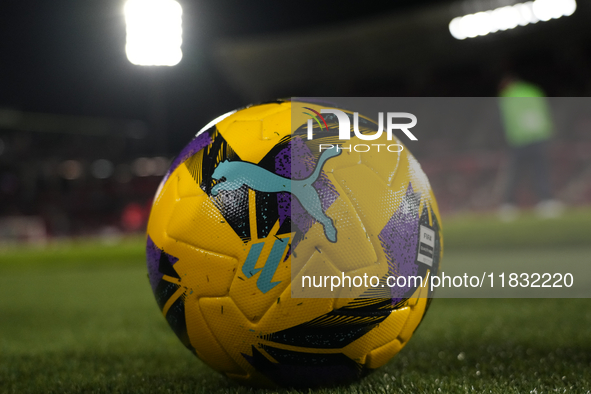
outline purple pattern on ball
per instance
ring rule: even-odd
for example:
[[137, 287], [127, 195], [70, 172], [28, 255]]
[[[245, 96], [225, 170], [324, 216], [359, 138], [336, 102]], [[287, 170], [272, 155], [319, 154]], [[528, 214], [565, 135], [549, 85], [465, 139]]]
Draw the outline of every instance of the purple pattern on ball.
[[190, 143], [186, 145], [180, 153], [175, 158], [172, 162], [166, 174], [163, 179], [162, 183], [164, 184], [168, 178], [177, 167], [186, 160], [204, 148], [208, 145], [212, 143], [211, 135], [207, 132], [205, 132], [195, 137]]
[[146, 253], [148, 273], [150, 284], [154, 292], [158, 284], [162, 280], [163, 274], [159, 270], [159, 266], [161, 257], [163, 252], [165, 254], [170, 264], [174, 265], [179, 259], [166, 253], [155, 245], [152, 239], [148, 235], [146, 246]]
[[[379, 234], [379, 239], [386, 254], [389, 268], [389, 275], [396, 276], [403, 276], [407, 278], [412, 275], [417, 275], [418, 265], [416, 259], [419, 228], [419, 215], [420, 195], [413, 192], [412, 184], [409, 183], [408, 189], [400, 205], [393, 215]], [[392, 304], [398, 303], [411, 288], [406, 281], [408, 286], [402, 287], [391, 287]]]

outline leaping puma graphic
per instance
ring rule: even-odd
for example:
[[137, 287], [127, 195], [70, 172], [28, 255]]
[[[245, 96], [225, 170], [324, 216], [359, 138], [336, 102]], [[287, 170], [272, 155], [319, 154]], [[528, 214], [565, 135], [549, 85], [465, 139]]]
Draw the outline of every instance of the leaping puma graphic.
[[222, 190], [236, 190], [244, 184], [254, 190], [268, 193], [289, 192], [297, 198], [307, 212], [323, 226], [325, 235], [330, 242], [337, 242], [337, 231], [332, 220], [323, 212], [319, 195], [312, 185], [319, 177], [324, 163], [331, 158], [337, 156], [341, 153], [336, 146], [323, 152], [320, 156], [314, 172], [306, 178], [301, 180], [294, 180], [281, 176], [249, 162], [231, 161], [226, 160], [218, 164], [211, 177], [219, 181], [225, 177], [225, 181], [216, 184], [211, 190], [211, 195], [215, 196]]

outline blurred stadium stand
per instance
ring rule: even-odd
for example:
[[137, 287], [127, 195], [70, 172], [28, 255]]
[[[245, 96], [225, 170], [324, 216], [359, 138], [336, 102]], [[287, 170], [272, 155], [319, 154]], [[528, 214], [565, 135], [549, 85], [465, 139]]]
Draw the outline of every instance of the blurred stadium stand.
[[577, 10], [571, 17], [523, 27], [473, 39], [458, 41], [450, 35], [448, 25], [452, 18], [469, 13], [488, 10], [498, 6], [517, 3], [517, 1], [465, 1], [456, 3], [440, 2], [433, 6], [365, 18], [357, 21], [311, 28], [304, 30], [256, 37], [223, 39], [218, 42], [214, 58], [230, 81], [248, 101], [259, 101], [282, 95], [304, 96], [495, 96], [500, 73], [510, 60], [529, 78], [541, 83], [551, 96], [587, 96], [591, 91], [591, 76], [588, 71], [591, 60], [589, 50], [591, 11], [591, 2], [579, 1]]
[[[81, 63], [70, 83], [71, 96], [47, 94], [43, 103], [27, 98], [21, 87], [0, 91], [0, 240], [15, 239], [38, 241], [47, 237], [107, 234], [142, 230], [147, 218], [150, 201], [170, 160], [202, 125], [223, 112], [247, 103], [292, 96], [468, 96], [496, 96], [500, 76], [510, 68], [523, 77], [541, 86], [549, 96], [591, 96], [591, 1], [579, 0], [577, 11], [569, 17], [467, 40], [457, 41], [449, 34], [448, 23], [457, 16], [517, 3], [509, 0], [483, 0], [479, 1], [407, 1], [380, 12], [379, 7], [340, 20], [328, 17], [329, 8], [313, 11], [321, 15], [310, 20], [305, 6], [293, 14], [285, 30], [276, 27], [281, 21], [271, 21], [279, 11], [253, 5], [251, 26], [261, 21], [256, 15], [269, 11], [269, 33], [264, 26], [236, 28], [231, 35], [219, 32], [242, 17], [243, 4], [228, 1], [197, 6], [185, 3], [183, 60], [177, 68], [153, 71], [135, 69], [123, 58], [124, 32], [118, 3], [107, 2], [103, 5], [77, 3], [63, 18], [75, 19], [83, 15], [94, 15], [89, 27], [103, 29], [106, 50], [99, 45], [82, 50], [79, 42], [71, 45], [70, 52], [97, 53]], [[422, 136], [423, 143], [413, 150], [427, 172], [444, 215], [468, 210], [491, 211], [499, 204], [506, 172], [507, 152], [503, 136], [498, 130], [498, 113], [479, 114], [480, 123], [464, 129], [443, 130], [437, 135]], [[563, 119], [564, 109], [554, 108], [557, 136], [552, 148], [552, 181], [558, 198], [571, 205], [591, 204], [591, 111], [572, 119]], [[67, 34], [93, 40], [99, 30], [84, 29], [79, 24], [61, 23], [64, 27], [81, 29], [56, 33], [56, 40]], [[7, 41], [0, 49], [18, 59], [23, 51]], [[34, 67], [29, 63], [18, 82], [34, 79]], [[533, 197], [523, 188], [519, 200], [522, 205], [532, 205]], [[213, 21], [203, 22], [211, 37], [195, 26], [207, 13]], [[38, 13], [58, 9], [53, 15], [65, 10], [48, 2]], [[55, 91], [65, 80], [61, 75], [57, 86], [47, 82], [46, 91]], [[3, 74], [0, 85], [10, 87], [11, 73]], [[228, 3], [237, 7], [223, 25]], [[29, 97], [42, 92], [30, 82]], [[358, 6], [354, 4], [344, 8], [352, 15]], [[3, 69], [16, 73], [19, 67], [13, 64]], [[285, 6], [277, 6], [286, 15], [293, 11]], [[103, 7], [109, 7], [109, 23]], [[54, 63], [48, 70], [58, 70]], [[195, 36], [203, 33], [202, 42]]]
[[0, 109], [0, 151], [0, 239], [21, 239], [39, 242], [48, 236], [90, 235], [119, 228], [137, 230], [142, 226], [128, 224], [124, 213], [127, 206], [139, 202], [145, 205], [141, 220], [143, 225], [147, 213], [149, 201], [168, 165], [168, 159], [163, 157], [143, 157], [149, 146], [146, 121], [126, 120], [23, 112], [10, 109]]

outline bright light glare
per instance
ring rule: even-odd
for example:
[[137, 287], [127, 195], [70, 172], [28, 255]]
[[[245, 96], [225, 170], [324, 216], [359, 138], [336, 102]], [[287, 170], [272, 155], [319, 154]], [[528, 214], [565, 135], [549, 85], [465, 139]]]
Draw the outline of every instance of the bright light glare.
[[541, 21], [548, 21], [552, 19], [557, 19], [563, 16], [569, 16], [573, 14], [577, 7], [575, 0], [536, 0], [503, 7], [488, 11], [476, 13], [454, 18], [449, 24], [449, 30], [452, 36], [459, 40], [480, 36], [484, 36], [491, 33], [512, 29], [518, 26], [523, 26]]
[[125, 5], [124, 10], [126, 25], [127, 40], [126, 45], [126, 54], [130, 62], [136, 65], [147, 66], [173, 66], [179, 63], [182, 57], [181, 45], [182, 41], [182, 9], [179, 3], [173, 0], [128, 0]]

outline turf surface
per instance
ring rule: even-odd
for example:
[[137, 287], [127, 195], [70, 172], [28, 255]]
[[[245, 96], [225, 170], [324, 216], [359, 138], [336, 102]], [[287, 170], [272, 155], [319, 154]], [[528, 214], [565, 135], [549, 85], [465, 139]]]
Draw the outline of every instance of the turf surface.
[[[142, 242], [136, 239], [110, 246], [94, 242], [56, 245], [49, 249], [5, 248], [0, 254], [0, 393], [54, 392], [246, 393], [252, 390], [237, 385], [209, 369], [182, 346], [159, 312], [148, 285], [143, 259]], [[321, 393], [458, 393], [475, 392], [512, 393], [589, 392], [591, 388], [591, 299], [436, 299], [422, 324], [406, 348], [384, 367], [352, 386], [311, 391]], [[520, 260], [525, 252], [531, 258], [560, 250], [560, 255], [565, 261], [591, 255], [591, 245], [582, 239], [576, 248], [569, 248], [570, 238], [558, 237], [554, 244], [545, 241], [544, 248], [526, 243], [527, 247], [503, 251], [504, 259]], [[444, 262], [462, 264], [478, 258], [481, 249], [500, 247], [488, 238], [481, 241], [480, 248], [455, 242], [453, 233], [475, 218], [468, 218], [446, 226], [450, 239], [446, 243]], [[491, 220], [478, 222], [482, 234], [489, 234], [500, 225]], [[562, 221], [538, 222], [537, 228], [562, 226]], [[507, 229], [527, 227], [530, 217]], [[563, 220], [578, 223], [574, 215]]]

